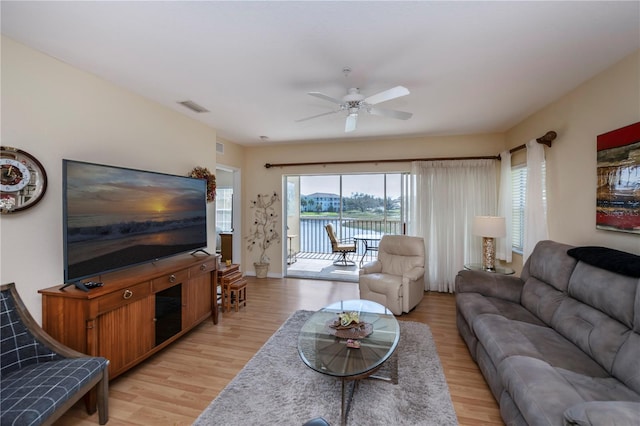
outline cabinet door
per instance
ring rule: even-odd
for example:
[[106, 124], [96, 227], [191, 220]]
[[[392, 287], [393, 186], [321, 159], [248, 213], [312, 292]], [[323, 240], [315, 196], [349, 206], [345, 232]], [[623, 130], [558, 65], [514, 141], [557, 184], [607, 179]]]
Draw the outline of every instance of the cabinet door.
[[188, 285], [183, 286], [184, 307], [183, 308], [183, 328], [187, 328], [198, 322], [208, 317], [212, 312], [212, 281], [211, 272], [196, 275], [189, 280]]
[[110, 360], [110, 378], [114, 378], [155, 347], [155, 328], [154, 324], [155, 298], [152, 294], [142, 299], [122, 306], [98, 316], [96, 320], [98, 331], [98, 354]]

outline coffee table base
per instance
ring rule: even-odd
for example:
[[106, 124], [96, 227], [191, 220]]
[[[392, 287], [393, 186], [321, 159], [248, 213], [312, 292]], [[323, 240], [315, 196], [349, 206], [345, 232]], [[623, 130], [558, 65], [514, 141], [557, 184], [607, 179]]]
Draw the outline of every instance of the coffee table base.
[[[397, 353], [395, 353], [383, 365], [389, 365], [390, 373], [390, 377], [376, 375], [375, 373], [379, 371], [382, 365], [373, 370], [365, 374], [353, 377], [343, 378], [341, 380], [341, 426], [346, 426], [349, 411], [354, 394], [358, 386], [360, 380], [365, 379], [370, 379], [386, 381], [396, 385], [398, 384], [398, 367]], [[353, 382], [353, 383], [347, 393], [348, 382]]]

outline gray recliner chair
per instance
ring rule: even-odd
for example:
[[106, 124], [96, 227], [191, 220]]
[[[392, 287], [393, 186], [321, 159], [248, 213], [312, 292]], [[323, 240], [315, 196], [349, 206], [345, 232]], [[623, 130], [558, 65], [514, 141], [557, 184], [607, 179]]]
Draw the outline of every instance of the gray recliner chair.
[[385, 235], [380, 242], [378, 250], [378, 259], [363, 266], [359, 272], [359, 284], [360, 298], [373, 301], [382, 304], [396, 315], [400, 315], [404, 312], [408, 312], [416, 306], [422, 299], [424, 295], [425, 253], [424, 239], [420, 237], [413, 237], [401, 235]]

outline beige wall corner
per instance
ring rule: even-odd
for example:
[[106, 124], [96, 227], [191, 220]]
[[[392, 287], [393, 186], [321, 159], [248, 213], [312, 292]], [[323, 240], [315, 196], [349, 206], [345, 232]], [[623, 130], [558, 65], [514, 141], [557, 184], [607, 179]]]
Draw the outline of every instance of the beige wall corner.
[[[599, 245], [640, 254], [640, 235], [595, 229], [596, 187], [596, 140], [598, 135], [640, 121], [640, 51], [636, 51], [621, 61], [529, 117], [506, 133], [508, 147], [519, 146], [551, 129], [559, 133], [551, 148], [546, 148], [549, 234], [551, 239], [573, 245]], [[521, 257], [517, 262], [514, 258], [514, 267], [521, 269]]]

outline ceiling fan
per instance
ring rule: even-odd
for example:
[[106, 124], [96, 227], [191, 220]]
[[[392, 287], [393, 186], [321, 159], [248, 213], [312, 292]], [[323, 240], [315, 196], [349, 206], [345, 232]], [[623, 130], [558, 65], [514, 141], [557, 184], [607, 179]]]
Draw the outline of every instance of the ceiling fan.
[[349, 88], [346, 96], [341, 99], [337, 99], [319, 92], [308, 92], [309, 95], [337, 104], [338, 108], [332, 111], [296, 120], [296, 122], [300, 122], [344, 111], [348, 112], [345, 125], [345, 132], [351, 132], [355, 130], [359, 113], [362, 111], [372, 114], [404, 120], [406, 120], [412, 117], [412, 113], [375, 107], [375, 105], [410, 94], [408, 89], [402, 86], [397, 86], [367, 97], [361, 94], [359, 88]]

